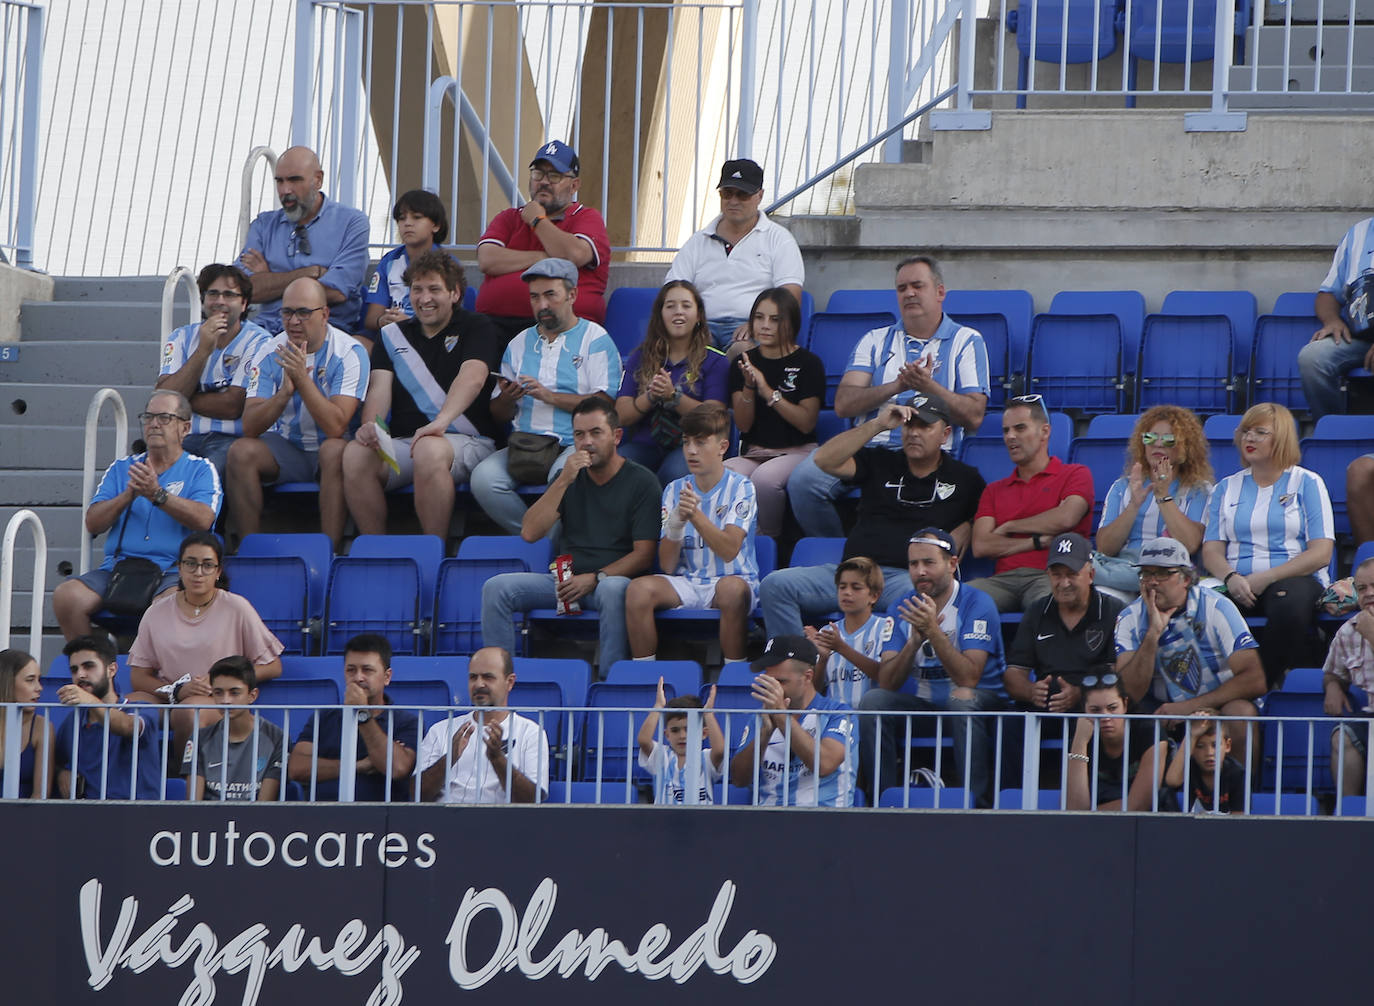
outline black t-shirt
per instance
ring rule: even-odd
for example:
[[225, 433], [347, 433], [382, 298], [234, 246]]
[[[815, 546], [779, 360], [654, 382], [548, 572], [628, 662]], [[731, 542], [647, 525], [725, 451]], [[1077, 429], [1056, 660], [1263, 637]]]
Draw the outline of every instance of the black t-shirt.
[[1038, 680], [1055, 674], [1077, 685], [1083, 676], [1102, 666], [1115, 664], [1115, 626], [1117, 617], [1123, 607], [1123, 603], [1092, 588], [1086, 612], [1072, 630], [1065, 628], [1056, 599], [1051, 596], [1025, 612], [1007, 656], [1007, 664], [1033, 670]]
[[[1099, 805], [1122, 799], [1122, 778], [1123, 768], [1129, 769], [1125, 787], [1127, 794], [1140, 766], [1141, 757], [1155, 744], [1153, 723], [1144, 721], [1131, 721], [1129, 741], [1126, 750], [1129, 754], [1129, 765], [1124, 767], [1122, 756], [1112, 757], [1099, 747], [1099, 759], [1096, 765], [1097, 787], [1097, 804]], [[1089, 744], [1088, 757], [1093, 758], [1093, 745]], [[1161, 727], [1160, 740], [1165, 739]]]
[[[796, 404], [808, 398], [816, 398], [824, 402], [826, 383], [823, 363], [818, 356], [800, 347], [782, 358], [766, 358], [757, 347], [747, 353], [749, 359], [771, 388], [781, 392], [784, 399]], [[783, 448], [816, 443], [816, 432], [804, 433], [779, 416], [773, 407], [755, 394], [753, 427], [741, 437], [746, 447]], [[737, 365], [730, 368], [730, 395], [745, 388], [743, 374]]]
[[597, 485], [585, 469], [579, 473], [560, 504], [561, 531], [560, 550], [572, 555], [574, 574], [595, 572], [631, 552], [635, 541], [648, 540], [659, 541], [661, 527], [661, 489], [657, 476], [639, 464], [627, 459], [618, 473], [604, 485]]
[[[488, 379], [464, 414], [481, 435], [496, 438], [499, 428], [490, 415], [490, 399], [506, 344], [503, 334], [486, 316], [455, 307], [450, 323], [434, 337], [426, 337], [419, 321], [412, 318], [397, 325], [410, 348], [429, 371], [442, 393], [446, 394], [465, 362], [475, 358], [487, 364], [490, 373]], [[416, 404], [403, 382], [397, 375], [392, 382], [390, 419], [387, 424], [393, 436], [400, 438], [409, 437], [432, 420]], [[396, 373], [394, 362], [386, 347], [386, 341], [379, 333], [371, 353], [370, 362], [372, 370]]]
[[[1210, 791], [1214, 781], [1213, 775], [1202, 770], [1195, 760], [1190, 767], [1188, 782], [1191, 796], [1185, 795], [1182, 809], [1186, 812], [1214, 811], [1220, 813], [1230, 813], [1244, 810], [1244, 789], [1245, 771], [1242, 765], [1232, 757], [1228, 756], [1222, 760], [1220, 788], [1215, 795]], [[1176, 809], [1173, 801], [1169, 801], [1168, 810]], [[1181, 749], [1173, 757], [1183, 757]]]
[[882, 566], [905, 568], [907, 564], [907, 539], [925, 527], [937, 527], [947, 531], [973, 520], [985, 482], [978, 470], [943, 453], [938, 467], [923, 479], [912, 474], [902, 451], [864, 447], [854, 455], [855, 475], [850, 481], [859, 486], [861, 492], [856, 522], [844, 547], [844, 558], [867, 556]]

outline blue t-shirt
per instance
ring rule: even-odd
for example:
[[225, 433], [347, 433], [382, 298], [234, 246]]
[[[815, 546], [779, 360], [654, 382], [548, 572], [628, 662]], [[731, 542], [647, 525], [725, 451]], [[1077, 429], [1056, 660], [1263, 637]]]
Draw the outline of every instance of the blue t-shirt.
[[[145, 496], [137, 495], [117, 518], [107, 534], [104, 560], [99, 569], [112, 570], [118, 558], [137, 557], [150, 559], [169, 572], [177, 562], [181, 542], [192, 529], [180, 524], [163, 508], [157, 507]], [[157, 478], [168, 494], [204, 503], [218, 516], [222, 502], [222, 489], [218, 473], [213, 464], [204, 458], [184, 453]], [[130, 469], [135, 462], [148, 461], [146, 453], [119, 458], [108, 467], [91, 501], [97, 503], [119, 496], [128, 486]]]
[[[55, 764], [57, 769], [74, 770], [71, 762], [74, 724], [80, 720], [82, 726], [77, 741], [77, 757], [73, 783], [82, 787], [79, 795], [86, 799], [100, 799], [105, 766], [109, 766], [108, 779], [105, 783], [105, 798], [115, 800], [141, 799], [154, 800], [160, 797], [162, 755], [158, 712], [152, 708], [120, 705], [119, 710], [137, 718], [136, 737], [123, 737], [110, 730], [107, 739], [105, 722], [90, 723], [87, 706], [78, 706], [57, 730]], [[136, 788], [131, 796], [130, 783], [136, 772]]]
[[[803, 729], [813, 737], [817, 745], [827, 738], [840, 741], [844, 746], [844, 760], [833, 772], [817, 780], [813, 763], [805, 763], [790, 748], [783, 731], [774, 730], [759, 757], [759, 787], [757, 804], [761, 806], [801, 806], [852, 807], [858, 768], [856, 730], [850, 708], [843, 703], [817, 694], [807, 707], [799, 725], [794, 719], [792, 729]], [[762, 720], [757, 720], [746, 728], [737, 751], [753, 745], [752, 732]]]
[[[307, 719], [294, 741], [314, 744], [315, 758], [338, 760], [341, 751], [342, 713], [341, 709], [325, 709]], [[390, 730], [391, 739], [413, 750], [418, 750], [418, 720], [413, 712], [403, 709], [392, 709], [379, 716], [378, 722], [384, 731]], [[384, 802], [386, 798], [385, 767], [375, 772], [360, 773], [355, 776], [354, 801], [359, 802]], [[414, 778], [406, 779], [391, 779], [391, 800], [398, 802], [411, 800], [414, 792]], [[339, 780], [316, 780], [315, 797], [316, 801], [338, 801]], [[367, 751], [363, 739], [358, 737], [358, 758], [366, 757]], [[319, 735], [317, 741], [314, 734], [316, 715], [319, 720]], [[308, 799], [310, 795], [310, 782], [302, 783]], [[388, 727], [388, 717], [393, 725]]]
[[[1006, 696], [1003, 681], [1005, 660], [999, 612], [990, 596], [977, 588], [955, 581], [952, 595], [940, 612], [940, 626], [959, 651], [982, 650], [988, 653], [977, 688], [993, 692], [1005, 700]], [[954, 686], [931, 645], [927, 641], [918, 651], [910, 674], [900, 691], [921, 697], [941, 706], [945, 705]], [[914, 591], [898, 600], [888, 611], [893, 620], [893, 632], [885, 651], [898, 652], [906, 645], [912, 627], [899, 615], [902, 601], [914, 598]]]

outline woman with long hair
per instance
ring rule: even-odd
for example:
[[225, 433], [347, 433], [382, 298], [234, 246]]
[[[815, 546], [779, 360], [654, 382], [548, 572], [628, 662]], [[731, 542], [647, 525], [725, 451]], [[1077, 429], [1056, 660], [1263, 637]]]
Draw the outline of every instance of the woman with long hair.
[[20, 798], [41, 797], [51, 794], [54, 775], [54, 731], [47, 717], [38, 714], [34, 706], [42, 694], [41, 674], [37, 662], [29, 653], [18, 649], [0, 650], [0, 777], [3, 777], [7, 735], [7, 718], [4, 703], [18, 703], [23, 706], [20, 721], [19, 751], [20, 765], [19, 794]]
[[[1154, 804], [1154, 792], [1159, 788], [1170, 745], [1148, 720], [1129, 722], [1124, 717], [1130, 710], [1130, 698], [1112, 665], [1105, 665], [1083, 680], [1084, 716], [1077, 721], [1068, 756], [1065, 808], [1069, 810], [1121, 810], [1124, 790], [1126, 811], [1148, 811]], [[1096, 776], [1095, 803], [1092, 778]]]
[[707, 400], [726, 404], [729, 369], [729, 359], [712, 345], [701, 294], [690, 282], [679, 280], [664, 284], [655, 299], [644, 340], [627, 358], [615, 409], [626, 432], [619, 448], [622, 455], [657, 473], [662, 486], [688, 473], [682, 453], [680, 418]]

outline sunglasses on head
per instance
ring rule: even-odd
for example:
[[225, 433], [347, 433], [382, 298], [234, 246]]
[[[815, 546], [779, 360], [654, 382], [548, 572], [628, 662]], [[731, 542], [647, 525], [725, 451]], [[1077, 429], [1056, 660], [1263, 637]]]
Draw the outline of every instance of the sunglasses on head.
[[1141, 434], [1142, 443], [1146, 446], [1152, 446], [1156, 444], [1166, 447], [1174, 447], [1177, 441], [1176, 434], [1158, 434], [1151, 432], [1146, 432]]
[[1100, 686], [1110, 687], [1119, 683], [1120, 679], [1116, 673], [1106, 673], [1099, 675], [1091, 675], [1083, 677], [1081, 683], [1081, 687], [1085, 689]]
[[1034, 404], [1039, 403], [1043, 404], [1044, 400], [1043, 396], [1039, 394], [1032, 394], [1013, 397], [1007, 401], [1010, 403], [1019, 404]]

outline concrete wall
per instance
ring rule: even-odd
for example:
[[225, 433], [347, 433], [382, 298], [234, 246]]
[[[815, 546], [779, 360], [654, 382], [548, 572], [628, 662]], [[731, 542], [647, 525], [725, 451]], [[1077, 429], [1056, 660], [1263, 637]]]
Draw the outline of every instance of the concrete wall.
[[0, 343], [18, 342], [20, 338], [19, 316], [21, 301], [52, 301], [54, 281], [47, 275], [19, 269], [0, 262]]

